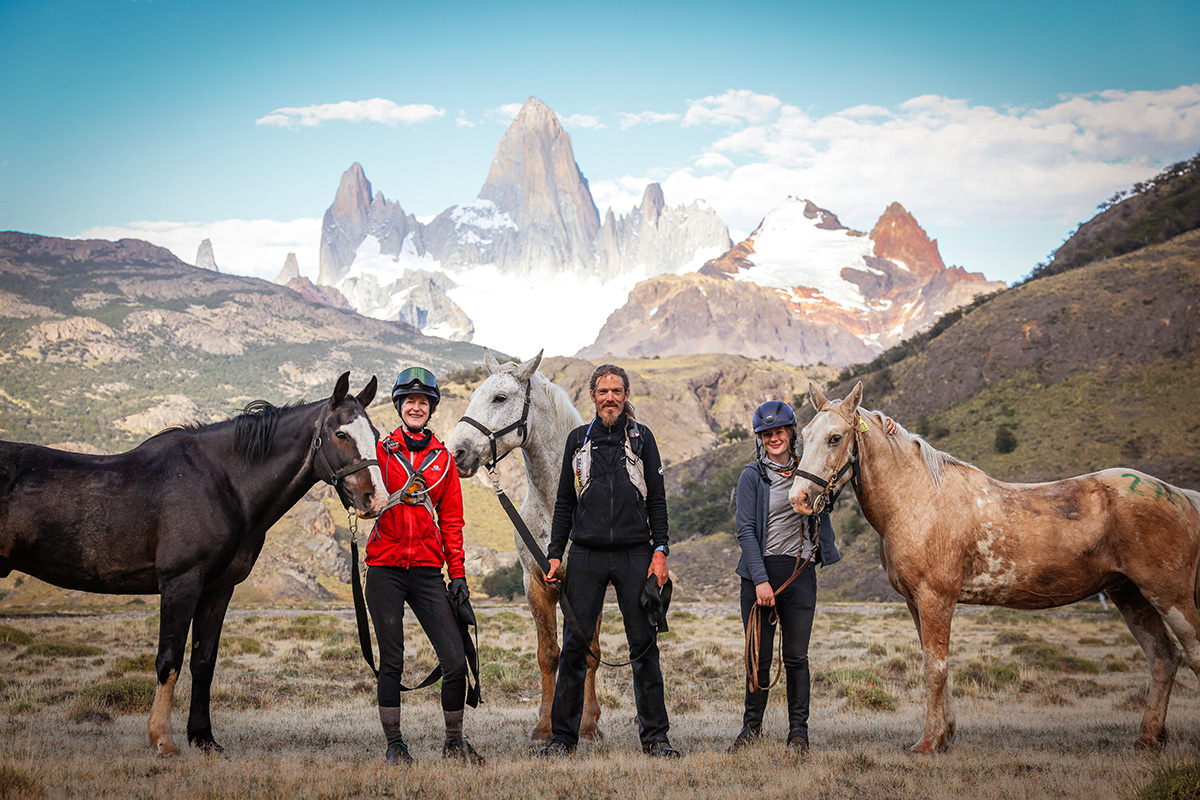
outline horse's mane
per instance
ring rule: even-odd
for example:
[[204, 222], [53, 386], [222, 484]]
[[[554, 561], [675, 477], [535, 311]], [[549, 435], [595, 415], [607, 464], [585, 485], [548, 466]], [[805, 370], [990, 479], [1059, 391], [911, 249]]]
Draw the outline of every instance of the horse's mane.
[[234, 448], [238, 455], [250, 463], [260, 462], [266, 456], [274, 437], [278, 421], [287, 412], [300, 406], [299, 402], [276, 406], [265, 400], [256, 400], [249, 402], [237, 416], [210, 423], [202, 423], [194, 421], [166, 428], [150, 438], [155, 438], [175, 432], [182, 432], [202, 434], [228, 428], [231, 424], [234, 428]]
[[571, 402], [569, 396], [564, 389], [551, 381], [548, 377], [539, 372], [534, 372], [534, 378], [535, 384], [550, 400], [556, 419], [574, 422], [576, 417], [580, 417], [580, 422], [583, 422], [578, 411]]
[[[915, 443], [925, 468], [936, 490], [940, 490], [947, 468], [975, 471], [980, 471], [977, 467], [936, 448], [919, 435], [911, 433], [896, 421], [898, 432], [893, 436], [884, 436], [889, 445], [894, 448], [901, 447], [902, 441]], [[884, 415], [880, 412], [860, 409], [860, 414], [869, 414], [880, 430], [884, 430]]]

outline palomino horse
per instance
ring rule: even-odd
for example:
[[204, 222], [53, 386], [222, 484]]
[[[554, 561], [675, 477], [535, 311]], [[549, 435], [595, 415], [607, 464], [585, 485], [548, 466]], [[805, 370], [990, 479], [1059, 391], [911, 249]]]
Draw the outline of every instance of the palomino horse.
[[[567, 435], [584, 422], [565, 392], [537, 371], [543, 353], [519, 365], [500, 365], [490, 350], [485, 350], [485, 365], [490, 375], [474, 392], [465, 414], [492, 431], [495, 444], [477, 428], [460, 420], [447, 443], [461, 475], [467, 478], [515, 449], [521, 448], [529, 488], [519, 513], [545, 553], [550, 537], [550, 529]], [[523, 569], [525, 590], [536, 623], [542, 692], [538, 722], [531, 735], [532, 741], [547, 741], [551, 734], [550, 718], [560, 651], [555, 613], [565, 564], [559, 570], [560, 583], [548, 586], [527, 547], [514, 530], [514, 539]], [[596, 661], [589, 655], [580, 737], [602, 738], [597, 726], [601, 710], [595, 694]], [[599, 653], [599, 628], [597, 624], [592, 653]]]
[[893, 587], [906, 599], [923, 651], [927, 706], [923, 736], [912, 749], [917, 753], [944, 750], [956, 728], [947, 681], [947, 661], [952, 613], [957, 602], [1030, 609], [1062, 606], [1104, 591], [1116, 605], [1145, 654], [1152, 676], [1138, 746], [1162, 746], [1167, 705], [1181, 655], [1166, 630], [1173, 630], [1193, 671], [1200, 677], [1200, 493], [1177, 488], [1135, 470], [1112, 469], [1054, 482], [1034, 484], [1006, 484], [940, 451], [913, 434], [885, 435], [882, 415], [859, 408], [863, 389], [860, 382], [843, 401], [830, 401], [811, 385], [808, 394], [817, 414], [803, 430], [803, 454], [789, 498], [799, 514], [818, 513], [834, 493], [850, 480], [864, 514], [881, 538], [880, 558]]
[[233, 420], [166, 430], [125, 453], [112, 456], [79, 455], [28, 444], [0, 442], [0, 577], [15, 569], [62, 588], [117, 594], [162, 594], [156, 667], [158, 683], [148, 725], [149, 740], [159, 755], [179, 753], [172, 737], [170, 713], [189, 628], [193, 636], [188, 742], [205, 749], [221, 749], [213, 739], [210, 718], [210, 690], [224, 616], [235, 586], [249, 575], [269, 530], [319, 479], [335, 485], [343, 501], [361, 516], [377, 516], [389, 496], [374, 456], [378, 435], [365, 411], [377, 391], [374, 376], [358, 396], [348, 396], [349, 372], [339, 377], [330, 399], [279, 408], [258, 400]]

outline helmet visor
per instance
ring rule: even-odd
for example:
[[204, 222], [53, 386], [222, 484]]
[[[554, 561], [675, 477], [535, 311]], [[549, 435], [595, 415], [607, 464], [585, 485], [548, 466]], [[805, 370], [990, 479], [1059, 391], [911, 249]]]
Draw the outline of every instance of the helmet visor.
[[398, 376], [392, 392], [393, 399], [401, 394], [416, 392], [426, 394], [437, 393], [438, 389], [437, 380], [433, 373], [426, 369], [419, 367], [413, 367], [403, 370]]

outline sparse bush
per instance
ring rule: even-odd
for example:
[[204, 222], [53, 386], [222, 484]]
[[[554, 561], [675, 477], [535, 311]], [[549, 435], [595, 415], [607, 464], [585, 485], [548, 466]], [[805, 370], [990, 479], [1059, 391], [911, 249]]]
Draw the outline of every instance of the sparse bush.
[[0, 764], [0, 797], [15, 797], [40, 798], [45, 796], [44, 792], [34, 777], [25, 771], [9, 764]]
[[1098, 665], [1091, 661], [1070, 654], [1064, 647], [1042, 640], [1032, 639], [1032, 640], [1014, 645], [1011, 651], [1013, 655], [1020, 656], [1027, 664], [1050, 670], [1095, 674], [1100, 672]]
[[148, 653], [144, 653], [136, 656], [119, 658], [108, 671], [109, 677], [119, 677], [129, 672], [145, 672], [154, 673], [156, 669], [155, 665], [156, 655]]
[[96, 656], [104, 654], [104, 649], [95, 646], [66, 643], [41, 642], [32, 644], [27, 649], [22, 656], [42, 656], [52, 658], [75, 658]]
[[9, 642], [19, 645], [27, 645], [33, 642], [35, 637], [31, 634], [13, 627], [6, 625], [0, 624], [0, 642]]
[[500, 568], [486, 575], [482, 581], [482, 587], [484, 592], [493, 597], [503, 597], [510, 600], [515, 596], [524, 593], [523, 576], [523, 569], [519, 560], [508, 566]]
[[1137, 793], [1137, 800], [1200, 800], [1200, 762], [1195, 763], [1171, 766], [1159, 764], [1155, 766], [1150, 783]]
[[118, 713], [148, 713], [151, 708], [158, 683], [156, 678], [145, 676], [134, 676], [129, 675], [89, 687], [79, 694], [77, 706], [97, 708]]
[[1017, 448], [1018, 444], [1012, 425], [1007, 423], [999, 426], [997, 429], [994, 442], [994, 448], [997, 453], [1002, 454], [1007, 454], [1012, 452]]
[[973, 660], [966, 668], [955, 673], [956, 690], [960, 684], [964, 687], [972, 685], [988, 691], [997, 691], [1018, 683], [1020, 679], [1020, 670], [1016, 665], [1000, 662], [989, 663], [985, 661]]
[[497, 629], [502, 632], [519, 632], [527, 630], [532, 630], [533, 626], [532, 618], [523, 616], [513, 611], [501, 611], [488, 615], [480, 615], [479, 620], [481, 629], [485, 627]]
[[265, 647], [260, 641], [251, 637], [232, 636], [228, 637], [222, 637], [220, 648], [230, 655], [241, 654], [259, 655], [265, 653]]

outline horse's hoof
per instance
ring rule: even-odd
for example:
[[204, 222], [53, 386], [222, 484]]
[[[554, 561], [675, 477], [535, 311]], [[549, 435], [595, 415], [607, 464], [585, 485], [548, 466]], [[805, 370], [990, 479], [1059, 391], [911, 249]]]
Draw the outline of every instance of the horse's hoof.
[[604, 733], [601, 729], [597, 728], [589, 731], [581, 731], [579, 737], [582, 740], [589, 740], [595, 742], [602, 742], [606, 738]]
[[204, 753], [209, 754], [220, 754], [224, 752], [224, 748], [210, 738], [205, 740], [198, 739], [190, 741], [192, 745]]
[[914, 754], [925, 755], [930, 755], [938, 752], [938, 748], [931, 742], [921, 740], [910, 748], [910, 752]]
[[156, 748], [156, 754], [160, 757], [168, 757], [180, 755], [180, 750], [173, 743], [167, 742], [160, 742]]
[[1135, 743], [1135, 748], [1143, 750], [1160, 750], [1164, 748], [1166, 743], [1167, 737], [1165, 731], [1159, 737], [1141, 736]]

